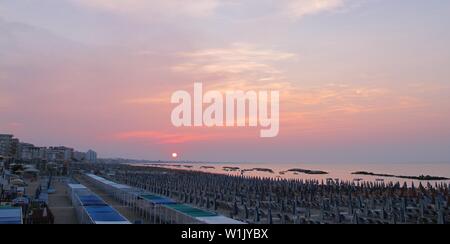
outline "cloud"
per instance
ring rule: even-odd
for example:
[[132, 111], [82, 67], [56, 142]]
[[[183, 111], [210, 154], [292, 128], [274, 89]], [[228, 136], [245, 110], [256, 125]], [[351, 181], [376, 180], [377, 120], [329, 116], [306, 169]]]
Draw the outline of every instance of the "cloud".
[[170, 87], [165, 90], [161, 90], [156, 94], [149, 97], [132, 97], [122, 100], [122, 103], [128, 105], [155, 105], [168, 104], [173, 91], [178, 90], [191, 90], [194, 82], [203, 82], [204, 90], [214, 90], [222, 92], [229, 90], [277, 90], [286, 91], [292, 88], [291, 84], [284, 76], [284, 72], [275, 66], [276, 64], [293, 59], [297, 56], [293, 53], [285, 52], [268, 49], [261, 49], [248, 44], [234, 44], [226, 48], [206, 49], [177, 53], [175, 58], [183, 60], [170, 68], [175, 73], [180, 73], [184, 78], [185, 82], [174, 87]]
[[[216, 0], [125, 0], [67, 0], [79, 5], [119, 14], [133, 15], [135, 17], [140, 17], [145, 16], [149, 17], [160, 16], [171, 16], [176, 17], [180, 15], [195, 17], [204, 17], [213, 16], [219, 8], [227, 6], [232, 9], [244, 9], [252, 12], [248, 14], [253, 14], [254, 10], [258, 8], [263, 8], [260, 1], [242, 1], [230, 0], [226, 1]], [[291, 17], [298, 18], [323, 12], [342, 8], [350, 2], [355, 0], [270, 0], [266, 2], [272, 8], [270, 12], [278, 11]]]
[[292, 90], [290, 102], [296, 106], [309, 107], [317, 109], [321, 109], [320, 113], [326, 113], [335, 111], [340, 112], [349, 112], [353, 113], [375, 111], [399, 109], [408, 109], [420, 107], [424, 105], [420, 99], [411, 96], [411, 94], [390, 88], [386, 87], [364, 86], [360, 85], [338, 84], [327, 84], [329, 85], [321, 86], [316, 88]]
[[[283, 62], [290, 62], [298, 56], [293, 53], [261, 48], [253, 45], [240, 43], [223, 48], [202, 49], [188, 52], [177, 53], [177, 57], [183, 60], [171, 68], [174, 72], [181, 73], [187, 77], [196, 77], [196, 79], [188, 78], [185, 86], [176, 89], [191, 90], [193, 81], [203, 81], [205, 90], [217, 90], [223, 92], [230, 90], [276, 90], [280, 91], [284, 113], [292, 113], [310, 118], [328, 116], [334, 116], [339, 112], [342, 116], [362, 113], [410, 109], [424, 106], [422, 101], [398, 89], [389, 87], [339, 83], [341, 84], [327, 84], [314, 87], [303, 87], [297, 82], [293, 82], [290, 77], [286, 77], [282, 67]], [[161, 91], [157, 97], [141, 98], [132, 98], [125, 101], [126, 104], [136, 105], [149, 104], [167, 104], [172, 91]]]
[[127, 132], [117, 133], [114, 137], [119, 140], [148, 140], [153, 141], [159, 144], [178, 144], [190, 142], [201, 141], [205, 141], [211, 138], [211, 135], [201, 134], [181, 134], [169, 133], [158, 131], [131, 131]]
[[80, 5], [121, 14], [144, 14], [150, 17], [156, 14], [171, 15], [176, 16], [180, 14], [196, 17], [201, 17], [211, 15], [219, 4], [219, 0], [125, 0], [69, 0]]
[[205, 130], [195, 131], [188, 129], [188, 131], [186, 132], [175, 133], [171, 132], [150, 130], [146, 131], [129, 131], [117, 133], [113, 136], [114, 139], [122, 141], [146, 141], [158, 144], [179, 144], [195, 142], [212, 141], [223, 141], [227, 139], [238, 139], [253, 138], [255, 134], [251, 134], [248, 130], [243, 131], [241, 130], [232, 130], [210, 131], [209, 130], [207, 134]]
[[275, 65], [279, 63], [295, 58], [296, 54], [292, 53], [260, 48], [250, 44], [236, 43], [227, 48], [206, 49], [179, 53], [177, 57], [186, 60], [172, 67], [172, 71], [190, 74], [195, 76], [216, 77], [216, 82], [220, 81], [244, 83], [247, 81], [254, 82], [270, 82], [274, 81], [279, 82], [284, 80], [283, 72]]
[[171, 102], [170, 101], [168, 94], [167, 96], [159, 96], [147, 97], [135, 98], [127, 99], [123, 101], [124, 104], [137, 105], [159, 104], [167, 103]]
[[309, 15], [311, 15], [326, 11], [330, 11], [336, 9], [341, 8], [347, 4], [349, 0], [288, 0], [286, 6], [286, 12], [291, 16], [296, 18], [300, 18]]
[[303, 127], [308, 123], [312, 129], [314, 124], [318, 124], [324, 121], [352, 121], [352, 116], [359, 115], [372, 115], [395, 114], [425, 108], [427, 105], [424, 100], [413, 96], [410, 91], [406, 92], [394, 88], [344, 84], [329, 84], [313, 88], [293, 88], [284, 98], [284, 104], [285, 112], [283, 113], [282, 124], [295, 128]]

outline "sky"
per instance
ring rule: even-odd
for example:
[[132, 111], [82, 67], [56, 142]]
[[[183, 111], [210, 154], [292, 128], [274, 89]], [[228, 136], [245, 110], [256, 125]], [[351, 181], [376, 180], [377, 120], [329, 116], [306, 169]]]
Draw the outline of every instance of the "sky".
[[[94, 149], [103, 157], [120, 157], [166, 161], [176, 151], [183, 160], [205, 161], [342, 163], [347, 162], [450, 162], [450, 47], [450, 1], [437, 0], [154, 0], [0, 0], [0, 133], [11, 133], [22, 140], [42, 146], [65, 145], [81, 150]], [[205, 90], [280, 90], [280, 134], [274, 138], [259, 138], [259, 128], [175, 128], [169, 120], [174, 105], [170, 103], [171, 94], [178, 90], [192, 91], [194, 82], [203, 82]]]

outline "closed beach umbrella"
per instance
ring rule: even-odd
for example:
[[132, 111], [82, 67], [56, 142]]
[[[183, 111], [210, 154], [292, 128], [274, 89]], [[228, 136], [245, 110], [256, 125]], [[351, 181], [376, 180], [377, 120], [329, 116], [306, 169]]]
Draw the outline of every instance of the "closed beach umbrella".
[[272, 210], [271, 206], [268, 211], [268, 216], [269, 214], [268, 219], [268, 224], [272, 225], [273, 223]]

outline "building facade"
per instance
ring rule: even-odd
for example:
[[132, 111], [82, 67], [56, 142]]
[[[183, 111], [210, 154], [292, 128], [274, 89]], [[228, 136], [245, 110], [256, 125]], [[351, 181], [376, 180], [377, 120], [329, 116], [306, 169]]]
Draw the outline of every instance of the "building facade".
[[58, 146], [60, 147], [51, 147], [47, 149], [47, 160], [51, 162], [62, 162], [71, 161], [73, 156], [74, 150], [74, 149], [62, 146]]
[[86, 161], [92, 163], [96, 163], [97, 161], [97, 153], [95, 152], [96, 151], [90, 150], [86, 153]]
[[13, 137], [13, 135], [7, 134], [0, 134], [0, 156], [7, 157], [15, 157], [17, 153], [18, 140]]
[[32, 144], [26, 143], [21, 143], [19, 144], [18, 155], [18, 159], [26, 161], [32, 160], [33, 157], [32, 152], [34, 147], [36, 147]]
[[19, 162], [29, 163], [46, 161], [50, 162], [61, 163], [67, 163], [72, 161], [97, 163], [97, 153], [91, 149], [87, 153], [76, 151], [72, 148], [67, 147], [63, 146], [51, 147], [38, 147], [32, 144], [28, 143], [21, 142], [12, 135], [8, 134], [0, 134], [0, 158], [12, 160], [12, 162], [19, 159]]
[[76, 161], [81, 162], [85, 160], [86, 158], [86, 153], [77, 151], [75, 151], [73, 155], [73, 159]]

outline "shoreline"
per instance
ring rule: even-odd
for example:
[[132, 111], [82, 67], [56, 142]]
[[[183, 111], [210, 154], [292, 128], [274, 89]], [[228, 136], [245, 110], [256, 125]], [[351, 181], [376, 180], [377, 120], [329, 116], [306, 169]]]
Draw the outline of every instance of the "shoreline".
[[[298, 179], [315, 177], [319, 180], [327, 180], [354, 181], [358, 182], [362, 181], [367, 182], [383, 182], [385, 181], [394, 183], [412, 183], [405, 180], [421, 182], [450, 182], [450, 177], [438, 176], [427, 174], [419, 173], [418, 176], [408, 176], [400, 174], [381, 174], [373, 173], [368, 170], [360, 171], [352, 171], [351, 169], [341, 170], [340, 172], [324, 170], [316, 170], [301, 168], [295, 168], [287, 167], [281, 171], [267, 165], [261, 165], [261, 167], [255, 167], [258, 165], [250, 164], [245, 164], [230, 166], [225, 166], [234, 164], [220, 164], [216, 163], [212, 164], [204, 163], [181, 163], [175, 164], [158, 162], [160, 163], [123, 163], [129, 165], [134, 166], [153, 167], [167, 169], [175, 169], [187, 171], [230, 175], [252, 176], [266, 178]], [[383, 178], [369, 179], [365, 179], [357, 178], [354, 176], [379, 177]], [[397, 182], [393, 179], [399, 180]], [[322, 178], [326, 176], [328, 178]]]

